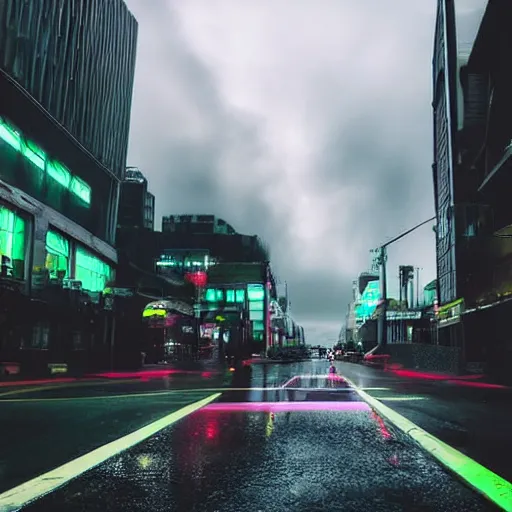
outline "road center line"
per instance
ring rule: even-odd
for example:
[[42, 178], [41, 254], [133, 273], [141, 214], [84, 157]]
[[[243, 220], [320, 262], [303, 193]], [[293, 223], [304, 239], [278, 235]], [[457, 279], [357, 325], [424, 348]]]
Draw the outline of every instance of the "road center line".
[[447, 469], [454, 473], [476, 491], [501, 508], [506, 511], [512, 510], [512, 484], [506, 480], [424, 430], [409, 420], [353, 384], [349, 379], [345, 379], [359, 395], [364, 400], [374, 409], [406, 434], [411, 437], [425, 450]]
[[0, 511], [5, 512], [11, 512], [16, 511], [33, 501], [53, 491], [112, 457], [147, 439], [156, 433], [187, 416], [208, 404], [220, 396], [220, 393], [215, 393], [203, 399], [188, 405], [156, 421], [129, 434], [96, 449], [61, 466], [0, 494]]

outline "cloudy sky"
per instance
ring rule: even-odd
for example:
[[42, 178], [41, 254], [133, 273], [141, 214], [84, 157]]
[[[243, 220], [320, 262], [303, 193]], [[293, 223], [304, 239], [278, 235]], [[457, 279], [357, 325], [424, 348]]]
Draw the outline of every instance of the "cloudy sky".
[[[260, 235], [270, 245], [272, 262], [279, 280], [288, 282], [293, 314], [304, 325], [310, 342], [333, 341], [339, 332], [351, 293], [351, 280], [370, 265], [370, 249], [433, 215], [431, 92], [431, 68], [436, 0], [125, 0], [139, 23], [139, 39], [128, 165], [138, 165], [147, 176], [157, 201], [157, 219], [168, 213], [212, 213], [229, 221], [239, 232]], [[420, 280], [422, 286], [435, 277], [434, 235], [430, 225], [389, 248], [389, 292], [396, 295], [399, 263], [421, 267]]]

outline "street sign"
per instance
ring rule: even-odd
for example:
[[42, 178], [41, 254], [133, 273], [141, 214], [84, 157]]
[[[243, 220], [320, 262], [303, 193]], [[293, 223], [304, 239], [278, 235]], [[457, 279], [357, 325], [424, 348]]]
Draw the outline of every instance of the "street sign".
[[422, 311], [391, 311], [387, 310], [386, 313], [386, 320], [416, 320], [421, 319], [422, 315]]

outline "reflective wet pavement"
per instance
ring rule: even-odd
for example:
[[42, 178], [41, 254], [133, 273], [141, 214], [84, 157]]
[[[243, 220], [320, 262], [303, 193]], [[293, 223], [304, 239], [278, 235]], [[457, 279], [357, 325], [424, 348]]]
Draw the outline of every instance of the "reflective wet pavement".
[[328, 365], [322, 361], [294, 365], [254, 366], [253, 370], [234, 375], [231, 391], [225, 391], [219, 399], [134, 447], [114, 457], [53, 493], [29, 505], [25, 510], [90, 511], [281, 511], [448, 511], [480, 511], [496, 509], [445, 471], [407, 437], [376, 415], [341, 376], [329, 379], [326, 375]]

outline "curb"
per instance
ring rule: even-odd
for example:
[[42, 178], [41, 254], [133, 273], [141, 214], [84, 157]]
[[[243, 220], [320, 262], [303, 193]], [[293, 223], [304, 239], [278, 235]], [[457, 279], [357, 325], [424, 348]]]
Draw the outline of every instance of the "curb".
[[365, 401], [375, 410], [403, 432], [414, 440], [443, 466], [462, 480], [474, 490], [499, 507], [506, 511], [512, 510], [512, 484], [503, 478], [489, 470], [461, 452], [453, 448], [415, 424], [409, 420], [356, 386], [350, 379], [345, 379], [359, 395]]

